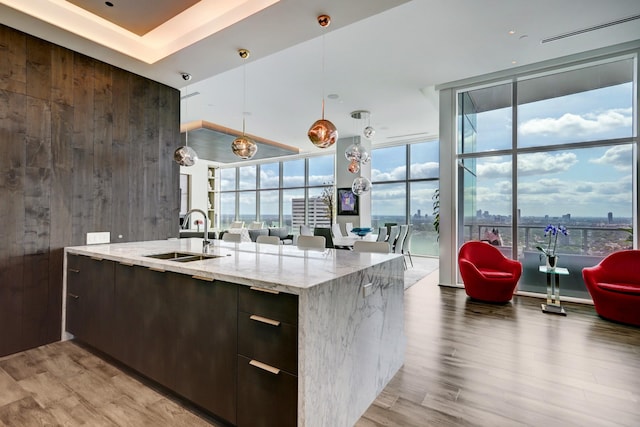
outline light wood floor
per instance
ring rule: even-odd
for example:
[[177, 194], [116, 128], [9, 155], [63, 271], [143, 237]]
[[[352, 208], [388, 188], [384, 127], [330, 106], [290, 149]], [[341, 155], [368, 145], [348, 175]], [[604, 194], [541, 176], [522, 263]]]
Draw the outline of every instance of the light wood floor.
[[[406, 331], [408, 342], [405, 364], [356, 425], [360, 427], [383, 426], [640, 426], [640, 329], [616, 324], [599, 318], [591, 306], [567, 304], [567, 318], [540, 312], [540, 300], [518, 296], [508, 305], [487, 305], [468, 300], [463, 290], [437, 287], [437, 270], [406, 291]], [[223, 426], [179, 400], [166, 394], [129, 372], [111, 364], [72, 342], [60, 342], [0, 359], [0, 427], [69, 426]]]

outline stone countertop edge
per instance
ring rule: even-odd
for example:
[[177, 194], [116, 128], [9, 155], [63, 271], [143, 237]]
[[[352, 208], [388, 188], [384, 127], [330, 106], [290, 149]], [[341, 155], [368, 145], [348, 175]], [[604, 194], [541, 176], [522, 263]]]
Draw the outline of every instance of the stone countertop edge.
[[199, 261], [192, 261], [186, 263], [147, 257], [151, 255], [171, 252], [202, 253], [202, 238], [197, 238], [101, 244], [66, 247], [64, 253], [83, 255], [101, 259], [106, 259], [128, 265], [134, 265], [215, 280], [226, 281], [248, 286], [255, 286], [294, 294], [298, 294], [303, 290], [311, 288], [402, 256], [401, 254], [357, 253], [345, 250], [331, 249], [306, 251], [290, 245], [270, 245], [251, 243], [243, 243], [237, 244], [214, 240], [207, 254], [218, 257]]

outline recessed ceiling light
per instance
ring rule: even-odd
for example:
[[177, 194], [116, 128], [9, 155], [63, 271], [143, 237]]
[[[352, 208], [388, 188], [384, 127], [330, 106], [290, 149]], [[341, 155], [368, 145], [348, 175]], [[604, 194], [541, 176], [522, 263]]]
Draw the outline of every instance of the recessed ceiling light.
[[509, 31], [508, 32], [509, 35], [513, 35], [517, 32], [515, 30], [511, 30]]
[[513, 64], [517, 64], [517, 61], [513, 60], [510, 62]]
[[337, 94], [330, 94], [326, 96], [328, 97], [327, 98], [334, 100], [339, 98], [339, 95]]
[[109, 7], [113, 7], [115, 5], [112, 2], [108, 1], [107, 2], [106, 0], [105, 5]]

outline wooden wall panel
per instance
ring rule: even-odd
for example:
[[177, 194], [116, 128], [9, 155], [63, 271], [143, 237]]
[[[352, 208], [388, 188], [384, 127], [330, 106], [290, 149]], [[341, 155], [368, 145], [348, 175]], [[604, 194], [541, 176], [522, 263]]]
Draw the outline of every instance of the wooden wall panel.
[[73, 88], [74, 112], [73, 127], [74, 131], [72, 143], [73, 151], [73, 182], [72, 193], [73, 197], [72, 206], [72, 244], [84, 244], [86, 240], [86, 232], [96, 229], [93, 220], [93, 160], [93, 149], [94, 127], [93, 117], [94, 95], [94, 61], [84, 56], [76, 55], [74, 59], [74, 75]]
[[131, 208], [129, 200], [131, 192], [131, 179], [129, 171], [131, 160], [131, 144], [129, 135], [130, 131], [130, 116], [129, 97], [122, 95], [130, 92], [131, 75], [119, 69], [114, 69], [112, 91], [114, 95], [113, 100], [113, 127], [112, 164], [113, 168], [112, 183], [112, 210], [116, 214], [112, 215], [110, 230], [113, 242], [134, 240], [131, 236], [133, 227], [139, 225], [131, 222]]
[[112, 130], [113, 124], [112, 101], [112, 80], [111, 67], [103, 63], [96, 63], [94, 85], [94, 115], [93, 120], [95, 128], [94, 130], [93, 147], [94, 156], [93, 161], [93, 176], [94, 180], [93, 187], [93, 220], [97, 227], [105, 227], [104, 230], [94, 230], [98, 231], [109, 231], [108, 226], [112, 223], [111, 219], [112, 187]]
[[[130, 178], [128, 199], [129, 203], [128, 214], [128, 232], [127, 237], [123, 240], [130, 241], [148, 224], [144, 215], [144, 208], [143, 203], [145, 195], [139, 190], [144, 187], [143, 164], [143, 149], [145, 137], [144, 132], [144, 101], [145, 89], [144, 80], [137, 76], [132, 76], [130, 82], [130, 90], [131, 96], [129, 100], [129, 129], [127, 175]], [[139, 239], [144, 240], [144, 233]]]
[[15, 93], [26, 94], [26, 43], [27, 37], [22, 33], [13, 30], [5, 26], [0, 25], [0, 90], [7, 90]]
[[[157, 161], [158, 177], [168, 177], [165, 179], [159, 179], [157, 211], [158, 213], [158, 229], [163, 230], [172, 230], [176, 228], [174, 218], [179, 218], [179, 205], [175, 205], [172, 201], [177, 197], [180, 201], [179, 175], [171, 174], [176, 162]], [[179, 133], [179, 129], [173, 126], [179, 126], [179, 122], [171, 119], [180, 116], [180, 93], [163, 86], [160, 91], [159, 98], [159, 111], [161, 112], [160, 121], [166, 125], [159, 127], [160, 159], [172, 159], [175, 149], [182, 144], [175, 139], [175, 135]], [[175, 234], [161, 235], [157, 238], [161, 238], [175, 237]]]
[[26, 113], [26, 101], [24, 95], [0, 90], [0, 142], [2, 153], [0, 160], [0, 222], [0, 280], [0, 348], [0, 354], [7, 354], [21, 350], [22, 322], [22, 267], [23, 259], [22, 238], [24, 234], [24, 175], [25, 153], [24, 147], [25, 129], [23, 117]]
[[26, 95], [0, 90], [0, 148], [2, 153], [0, 160], [0, 226], [0, 305], [0, 355], [16, 352], [22, 349], [21, 340], [22, 332], [23, 269], [24, 208], [25, 140]]
[[27, 53], [26, 69], [27, 77], [27, 88], [26, 86], [27, 95], [36, 98], [49, 100], [51, 95], [51, 86], [52, 82], [51, 75], [51, 44], [39, 39], [28, 37], [26, 45]]
[[144, 240], [153, 240], [159, 238], [160, 232], [158, 225], [158, 195], [159, 180], [157, 164], [159, 159], [158, 128], [159, 120], [159, 100], [158, 96], [159, 92], [157, 86], [150, 86], [147, 80], [145, 83], [145, 92], [149, 95], [144, 99], [146, 100], [143, 113], [144, 121], [143, 163], [143, 178], [145, 185], [149, 192], [151, 197], [146, 198], [143, 205], [145, 222], [153, 225], [144, 229]]
[[177, 237], [179, 167], [171, 158], [179, 139], [179, 91], [63, 48], [0, 25], [0, 208], [0, 322], [0, 356], [59, 339], [62, 301], [63, 251], [64, 246], [85, 244], [86, 233], [92, 231], [112, 231], [112, 242]]
[[74, 56], [72, 51], [58, 46], [51, 46], [51, 93], [50, 98], [52, 102], [73, 106], [73, 74]]

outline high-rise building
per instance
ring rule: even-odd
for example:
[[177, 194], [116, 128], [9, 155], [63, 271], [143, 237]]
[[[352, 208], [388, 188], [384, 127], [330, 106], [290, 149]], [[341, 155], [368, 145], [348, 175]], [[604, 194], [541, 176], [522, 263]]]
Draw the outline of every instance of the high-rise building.
[[328, 207], [320, 197], [308, 198], [308, 219], [305, 223], [305, 198], [296, 198], [292, 199], [292, 226], [295, 231], [300, 225], [305, 224], [313, 227], [318, 226], [331, 226], [331, 219], [328, 211]]

